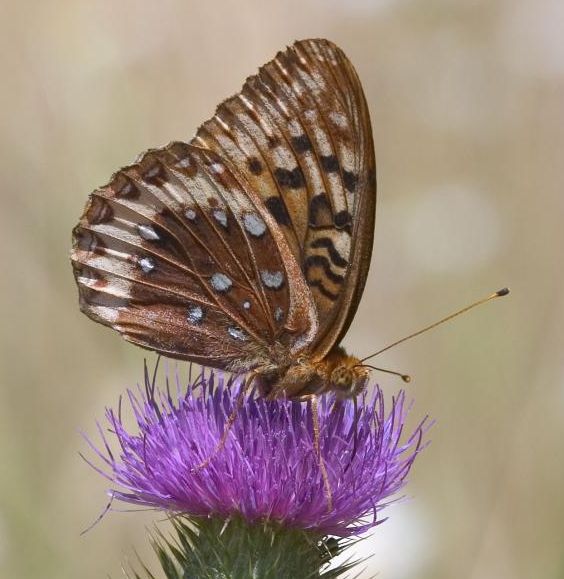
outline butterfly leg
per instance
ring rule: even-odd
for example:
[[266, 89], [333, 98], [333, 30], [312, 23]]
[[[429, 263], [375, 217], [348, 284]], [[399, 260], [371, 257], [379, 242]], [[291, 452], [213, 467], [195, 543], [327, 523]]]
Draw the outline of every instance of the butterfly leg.
[[236, 400], [235, 405], [229, 416], [225, 425], [223, 433], [213, 452], [203, 461], [193, 469], [193, 472], [197, 472], [207, 467], [213, 457], [223, 449], [226, 443], [227, 439], [239, 412], [243, 405], [246, 396], [257, 374], [251, 373], [246, 379], [244, 384], [242, 385]]
[[320, 445], [320, 434], [318, 398], [316, 394], [301, 396], [300, 400], [305, 401], [309, 401], [311, 404], [312, 417], [314, 434], [314, 438], [313, 442], [315, 452], [317, 456], [325, 490], [327, 501], [327, 508], [328, 512], [332, 511], [333, 507], [332, 489], [331, 488], [327, 471], [321, 452]]

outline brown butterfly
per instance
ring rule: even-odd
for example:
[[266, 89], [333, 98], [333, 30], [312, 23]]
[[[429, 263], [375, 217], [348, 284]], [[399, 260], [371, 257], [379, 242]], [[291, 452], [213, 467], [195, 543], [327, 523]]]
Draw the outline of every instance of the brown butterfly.
[[332, 390], [344, 397], [354, 396], [365, 387], [369, 369], [339, 345], [354, 316], [365, 285], [372, 248], [376, 194], [374, 150], [368, 108], [358, 76], [345, 54], [329, 40], [300, 40], [262, 67], [256, 76], [249, 77], [239, 93], [220, 104], [213, 117], [202, 125], [191, 143], [174, 142], [165, 147], [146, 151], [135, 163], [118, 171], [106, 186], [94, 191], [73, 234], [72, 259], [82, 310], [87, 316], [120, 332], [126, 340], [168, 356], [234, 372], [252, 371], [263, 395], [295, 397]]

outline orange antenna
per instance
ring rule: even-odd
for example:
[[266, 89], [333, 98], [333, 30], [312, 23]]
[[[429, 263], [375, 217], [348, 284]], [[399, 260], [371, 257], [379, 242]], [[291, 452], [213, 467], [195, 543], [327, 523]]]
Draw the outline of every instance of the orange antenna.
[[[511, 291], [507, 288], [502, 288], [496, 292], [451, 314], [440, 320], [424, 328], [401, 339], [396, 341], [382, 349], [360, 360], [362, 365], [367, 360], [380, 354], [400, 344], [438, 326], [476, 307], [496, 298], [508, 295]], [[400, 375], [404, 381], [408, 382], [401, 373]], [[378, 369], [379, 370], [390, 373], [396, 373], [394, 372]]]

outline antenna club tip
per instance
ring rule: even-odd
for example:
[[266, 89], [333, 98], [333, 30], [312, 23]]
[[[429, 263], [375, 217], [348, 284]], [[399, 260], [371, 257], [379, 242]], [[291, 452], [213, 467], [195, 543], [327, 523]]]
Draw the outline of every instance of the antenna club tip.
[[411, 376], [407, 375], [402, 375], [401, 377], [403, 381], [403, 382], [408, 383], [412, 382], [411, 381]]
[[505, 296], [509, 294], [510, 293], [510, 289], [506, 287], [497, 291], [495, 295], [499, 297]]

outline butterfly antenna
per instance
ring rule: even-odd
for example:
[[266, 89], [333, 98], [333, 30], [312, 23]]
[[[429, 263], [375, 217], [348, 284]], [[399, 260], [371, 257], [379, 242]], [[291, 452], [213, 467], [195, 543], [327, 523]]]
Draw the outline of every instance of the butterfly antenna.
[[[401, 339], [396, 341], [382, 349], [360, 360], [361, 363], [386, 351], [398, 345], [419, 335], [440, 325], [474, 308], [494, 299], [508, 295], [511, 291], [507, 288], [502, 288], [496, 292], [461, 309], [424, 328]], [[379, 369], [382, 371], [392, 373], [396, 373], [394, 372]], [[399, 374], [405, 382], [410, 380], [404, 380], [403, 375]]]
[[373, 370], [382, 372], [387, 373], [398, 376], [406, 383], [411, 382], [411, 375], [405, 374], [387, 369], [385, 369], [368, 364], [359, 364], [354, 367], [364, 367], [369, 368]]

